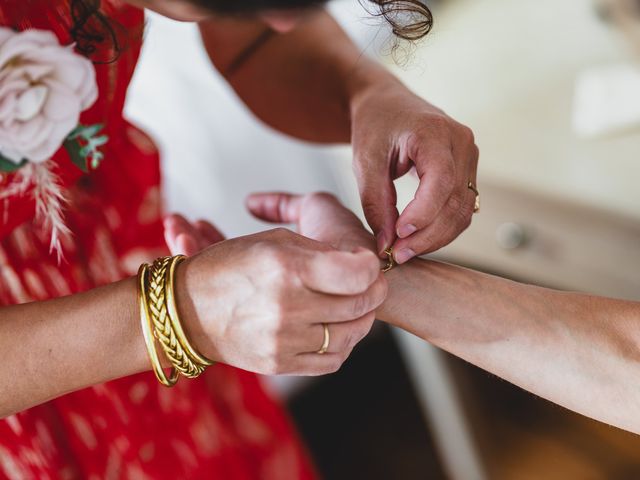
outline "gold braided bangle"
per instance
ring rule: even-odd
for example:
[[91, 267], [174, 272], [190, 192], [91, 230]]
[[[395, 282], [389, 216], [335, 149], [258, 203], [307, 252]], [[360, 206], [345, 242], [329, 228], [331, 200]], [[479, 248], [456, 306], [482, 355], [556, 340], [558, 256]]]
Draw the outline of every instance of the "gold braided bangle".
[[185, 352], [182, 346], [178, 341], [168, 314], [166, 298], [166, 275], [168, 267], [171, 261], [171, 257], [165, 257], [155, 260], [149, 270], [148, 307], [154, 327], [154, 333], [167, 357], [177, 371], [189, 378], [196, 378], [204, 371], [204, 367], [196, 364]]
[[180, 322], [175, 299], [174, 286], [175, 271], [178, 265], [187, 258], [183, 255], [179, 255], [172, 258], [167, 269], [165, 282], [166, 286], [166, 300], [170, 322], [181, 346], [194, 363], [198, 364], [202, 367], [209, 367], [215, 363], [202, 355], [191, 345], [184, 331]]
[[170, 376], [167, 377], [162, 367], [158, 354], [155, 343], [154, 331], [148, 306], [147, 292], [148, 286], [148, 265], [142, 264], [138, 272], [138, 280], [137, 284], [141, 325], [146, 346], [153, 370], [159, 382], [168, 387], [172, 387], [178, 381], [178, 374], [176, 369], [172, 367]]

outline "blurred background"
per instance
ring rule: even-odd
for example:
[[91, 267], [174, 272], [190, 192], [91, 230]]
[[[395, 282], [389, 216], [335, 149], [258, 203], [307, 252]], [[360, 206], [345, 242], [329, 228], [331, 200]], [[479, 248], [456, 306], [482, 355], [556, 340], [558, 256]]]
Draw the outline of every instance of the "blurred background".
[[[378, 20], [370, 18], [356, 0], [341, 0], [330, 5], [334, 15], [367, 55], [376, 56], [417, 92], [475, 131], [481, 154], [479, 182], [484, 208], [464, 235], [436, 257], [530, 283], [640, 300], [640, 2], [633, 0], [447, 0], [432, 2], [436, 23], [433, 33], [421, 44], [390, 57], [392, 36]], [[328, 479], [607, 479], [640, 479], [640, 437], [591, 421], [544, 401], [407, 335], [379, 325], [338, 374], [314, 380], [269, 381], [286, 402], [321, 472]], [[345, 146], [320, 147], [291, 140], [258, 122], [210, 65], [195, 27], [149, 15], [143, 57], [129, 93], [128, 116], [155, 138], [162, 150], [168, 210], [214, 221], [230, 237], [265, 229], [244, 211], [244, 196], [257, 190], [332, 191], [357, 213], [361, 211], [351, 171], [351, 151]], [[397, 182], [401, 205], [412, 197], [416, 180], [408, 177]]]

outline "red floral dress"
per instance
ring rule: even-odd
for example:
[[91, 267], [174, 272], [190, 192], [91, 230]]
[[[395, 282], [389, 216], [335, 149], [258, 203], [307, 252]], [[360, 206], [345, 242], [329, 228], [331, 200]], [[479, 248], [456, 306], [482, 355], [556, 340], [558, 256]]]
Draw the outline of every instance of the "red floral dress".
[[[267, 395], [255, 375], [217, 364], [196, 381], [181, 380], [173, 390], [160, 386], [151, 372], [88, 388], [12, 416], [0, 422], [0, 479], [61, 479], [74, 478], [105, 479], [133, 478], [138, 479], [309, 479], [315, 476], [282, 408]], [[122, 45], [117, 61], [96, 64], [100, 99], [81, 119], [83, 124], [103, 123], [110, 140], [103, 150], [106, 157], [99, 169], [86, 176], [73, 166], [62, 149], [54, 158], [57, 173], [70, 192], [70, 203], [65, 216], [74, 237], [64, 242], [65, 262], [59, 264], [55, 254], [50, 254], [48, 235], [35, 220], [34, 203], [27, 197], [12, 197], [0, 203], [0, 306], [50, 298], [82, 291], [131, 275], [142, 261], [147, 261], [164, 252], [159, 189], [160, 178], [158, 153], [147, 137], [121, 117], [126, 91], [139, 54], [144, 22], [143, 12], [115, 0], [103, 0], [102, 9], [114, 22]], [[35, 28], [54, 31], [63, 44], [71, 43], [69, 0], [3, 0], [0, 4], [0, 25], [20, 30]], [[0, 191], [11, 183], [12, 176], [0, 176]]]

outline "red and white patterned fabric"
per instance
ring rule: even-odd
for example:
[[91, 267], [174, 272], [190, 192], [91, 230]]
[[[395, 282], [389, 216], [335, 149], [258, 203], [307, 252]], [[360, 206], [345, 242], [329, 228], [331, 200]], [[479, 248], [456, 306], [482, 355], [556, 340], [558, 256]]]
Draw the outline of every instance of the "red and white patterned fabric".
[[[179, 479], [310, 479], [316, 477], [282, 408], [266, 394], [256, 375], [218, 364], [196, 381], [182, 380], [173, 390], [160, 386], [151, 372], [78, 391], [0, 421], [0, 478], [15, 479]], [[114, 22], [123, 48], [117, 61], [96, 64], [100, 99], [81, 119], [84, 124], [103, 123], [110, 140], [104, 149], [105, 159], [99, 169], [86, 176], [70, 163], [63, 149], [55, 155], [56, 171], [71, 194], [66, 219], [74, 237], [64, 242], [65, 261], [59, 265], [56, 255], [49, 253], [47, 234], [34, 219], [34, 203], [27, 197], [12, 197], [0, 204], [0, 305], [4, 306], [80, 292], [131, 275], [140, 263], [166, 252], [162, 236], [159, 158], [152, 141], [122, 118], [126, 90], [138, 58], [144, 24], [143, 12], [115, 0], [102, 1], [104, 11]], [[34, 28], [52, 30], [64, 44], [71, 43], [69, 0], [3, 0], [0, 4], [0, 24], [19, 30]], [[11, 175], [0, 176], [0, 191], [12, 182]]]

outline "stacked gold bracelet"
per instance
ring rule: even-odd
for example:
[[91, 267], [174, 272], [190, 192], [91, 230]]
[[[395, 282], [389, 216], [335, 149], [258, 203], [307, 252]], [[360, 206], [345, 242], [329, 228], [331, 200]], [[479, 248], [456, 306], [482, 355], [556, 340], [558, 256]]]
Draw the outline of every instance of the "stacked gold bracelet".
[[[138, 274], [138, 289], [141, 323], [145, 342], [154, 372], [159, 382], [168, 387], [174, 386], [180, 375], [190, 378], [195, 378], [202, 374], [207, 367], [214, 363], [197, 352], [188, 339], [181, 324], [176, 305], [174, 291], [174, 283], [175, 269], [186, 257], [180, 256], [159, 258], [151, 264], [143, 264], [140, 268]], [[158, 343], [172, 366], [169, 376], [163, 370], [156, 346]]]

